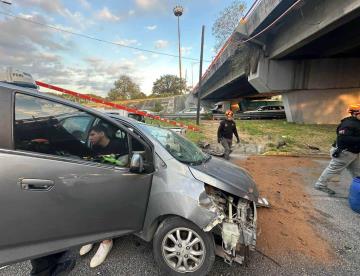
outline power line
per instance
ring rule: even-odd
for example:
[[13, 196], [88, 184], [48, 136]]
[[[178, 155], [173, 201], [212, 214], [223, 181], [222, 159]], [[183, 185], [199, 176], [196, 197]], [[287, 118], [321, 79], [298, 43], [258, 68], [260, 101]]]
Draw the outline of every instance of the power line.
[[[166, 56], [178, 58], [179, 56], [174, 54], [166, 53], [152, 50], [144, 49], [119, 43], [110, 41], [103, 39], [84, 34], [75, 32], [57, 27], [44, 23], [32, 20], [28, 18], [21, 17], [14, 14], [1, 11], [0, 10], [0, 14], [2, 14], [17, 19], [34, 24], [49, 28], [58, 31], [66, 33], [84, 38], [100, 42], [114, 45], [119, 46], [125, 48], [131, 49], [144, 52], [156, 54]], [[182, 57], [182, 59], [190, 60], [194, 61], [198, 61], [198, 59], [194, 58], [186, 57]], [[207, 61], [205, 62], [209, 62], [211, 61]]]

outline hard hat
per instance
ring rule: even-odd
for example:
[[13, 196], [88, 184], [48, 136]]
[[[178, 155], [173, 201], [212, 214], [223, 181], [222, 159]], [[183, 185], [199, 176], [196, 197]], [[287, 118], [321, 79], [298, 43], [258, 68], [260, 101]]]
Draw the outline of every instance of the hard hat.
[[348, 107], [348, 112], [352, 114], [355, 113], [360, 113], [360, 104], [353, 104]]
[[226, 116], [231, 116], [232, 117], [233, 116], [233, 112], [231, 110], [227, 110], [225, 113]]

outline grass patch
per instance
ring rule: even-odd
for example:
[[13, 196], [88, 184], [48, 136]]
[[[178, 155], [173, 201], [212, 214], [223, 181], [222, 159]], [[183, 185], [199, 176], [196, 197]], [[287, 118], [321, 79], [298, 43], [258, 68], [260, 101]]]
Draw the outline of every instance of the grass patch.
[[[252, 120], [254, 121], [237, 120], [236, 122], [238, 127], [239, 133], [256, 141], [266, 145], [268, 151], [275, 153], [283, 153], [306, 154], [315, 152], [308, 146], [320, 148], [319, 153], [327, 153], [336, 136], [335, 131], [337, 126], [333, 125], [298, 124], [289, 122], [282, 120]], [[286, 145], [279, 147], [279, 143], [283, 143]]]
[[197, 144], [199, 141], [203, 141], [207, 139], [206, 138], [205, 134], [201, 131], [187, 131], [186, 134], [186, 138], [187, 138], [191, 141]]

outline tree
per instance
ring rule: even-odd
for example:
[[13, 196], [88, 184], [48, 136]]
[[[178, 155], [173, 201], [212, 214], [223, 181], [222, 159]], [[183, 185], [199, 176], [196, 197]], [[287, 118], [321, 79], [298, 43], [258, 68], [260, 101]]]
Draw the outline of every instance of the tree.
[[167, 74], [169, 75], [164, 75], [162, 76], [153, 83], [152, 93], [156, 96], [159, 96], [164, 95], [162, 96], [171, 95], [177, 95], [181, 94], [186, 91], [186, 84], [184, 79], [179, 80], [181, 79], [175, 75], [171, 75]]
[[117, 100], [125, 100], [142, 98], [146, 97], [146, 95], [140, 91], [140, 89], [139, 85], [134, 82], [129, 76], [125, 75], [121, 75], [118, 80], [115, 81], [114, 84], [115, 87], [110, 90], [108, 94], [108, 99], [112, 101]]
[[234, 31], [243, 16], [246, 6], [243, 0], [234, 0], [230, 5], [220, 12], [212, 27], [212, 33], [216, 40], [215, 48], [217, 52]]

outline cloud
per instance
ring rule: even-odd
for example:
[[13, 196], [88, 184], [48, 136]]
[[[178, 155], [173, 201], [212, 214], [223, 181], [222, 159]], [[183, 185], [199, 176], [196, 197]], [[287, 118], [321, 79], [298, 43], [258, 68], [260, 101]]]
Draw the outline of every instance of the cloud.
[[[47, 28], [39, 25], [30, 24], [26, 22], [12, 18], [8, 19], [0, 20], [0, 51], [0, 64], [13, 67], [31, 73], [35, 79], [59, 85], [64, 85], [69, 84], [69, 80], [75, 80], [79, 77], [78, 68], [65, 67], [63, 63], [63, 57], [62, 55], [75, 49], [75, 46], [65, 41], [56, 39], [54, 32]], [[28, 15], [21, 15], [43, 24], [47, 24], [45, 17], [38, 15]]]
[[97, 18], [104, 21], [114, 22], [115, 21], [119, 21], [121, 18], [118, 16], [117, 16], [110, 12], [110, 10], [106, 7], [102, 7], [104, 8], [97, 13]]
[[159, 12], [168, 14], [170, 12], [172, 12], [172, 10], [175, 5], [174, 1], [156, 0], [135, 0], [135, 2], [140, 11], [145, 12], [156, 12], [156, 14], [159, 14]]
[[73, 24], [77, 27], [75, 28], [78, 29], [84, 30], [91, 26], [92, 26], [96, 23], [90, 18], [86, 18], [82, 13], [78, 12], [71, 12], [70, 10], [66, 9], [63, 12], [65, 17]]
[[148, 57], [142, 54], [138, 55], [137, 58], [138, 60], [143, 62], [144, 61], [148, 60]]
[[129, 16], [131, 16], [135, 14], [135, 11], [133, 10], [129, 10], [128, 13]]
[[113, 42], [123, 45], [128, 46], [135, 45], [139, 46], [141, 45], [137, 40], [133, 39], [120, 39], [116, 41]]
[[169, 42], [165, 40], [158, 40], [156, 41], [155, 42], [155, 48], [160, 49], [168, 47]]
[[[48, 14], [60, 15], [66, 19], [66, 20], [75, 25], [75, 29], [79, 29], [84, 30], [88, 27], [94, 25], [94, 21], [89, 18], [85, 18], [79, 11], [73, 12], [66, 8], [65, 8], [60, 0], [23, 0], [16, 3], [16, 4], [21, 6], [30, 7], [33, 9], [38, 8], [44, 11], [42, 15], [43, 18], [52, 19]], [[89, 4], [86, 0], [78, 0], [84, 5]], [[40, 13], [33, 12], [33, 14], [38, 14]]]
[[58, 13], [62, 14], [64, 8], [60, 0], [50, 0], [52, 1], [46, 0], [23, 0], [16, 4], [35, 8], [33, 7], [37, 7], [49, 13]]
[[146, 29], [152, 31], [156, 29], [157, 29], [157, 25], [149, 25], [151, 26], [146, 26]]
[[[0, 33], [0, 46], [3, 50], [3, 52], [10, 52], [15, 49], [24, 49], [24, 53], [42, 48], [42, 49], [55, 51], [58, 50], [65, 50], [67, 47], [53, 40], [53, 31], [43, 26], [28, 23], [24, 21], [13, 18], [6, 20], [0, 21], [0, 29], [2, 30]], [[46, 20], [43, 16], [39, 15], [21, 14], [23, 17], [43, 24], [47, 24]]]
[[81, 5], [82, 6], [87, 9], [90, 9], [91, 7], [90, 3], [86, 0], [78, 0], [78, 1]]
[[156, 7], [160, 4], [159, 2], [161, 1], [157, 0], [136, 0], [136, 3], [140, 8], [145, 9], [152, 9]]
[[181, 47], [181, 53], [186, 56], [187, 55], [191, 53], [192, 49], [192, 47]]
[[121, 59], [120, 61], [112, 62], [103, 59], [98, 57], [88, 57], [84, 59], [84, 60], [87, 65], [85, 69], [81, 71], [82, 77], [80, 80], [76, 81], [76, 85], [78, 85], [79, 89], [95, 91], [102, 96], [106, 96], [107, 93], [113, 85], [114, 81], [118, 79], [120, 75], [124, 74], [128, 75], [136, 80], [136, 62], [126, 59]]

